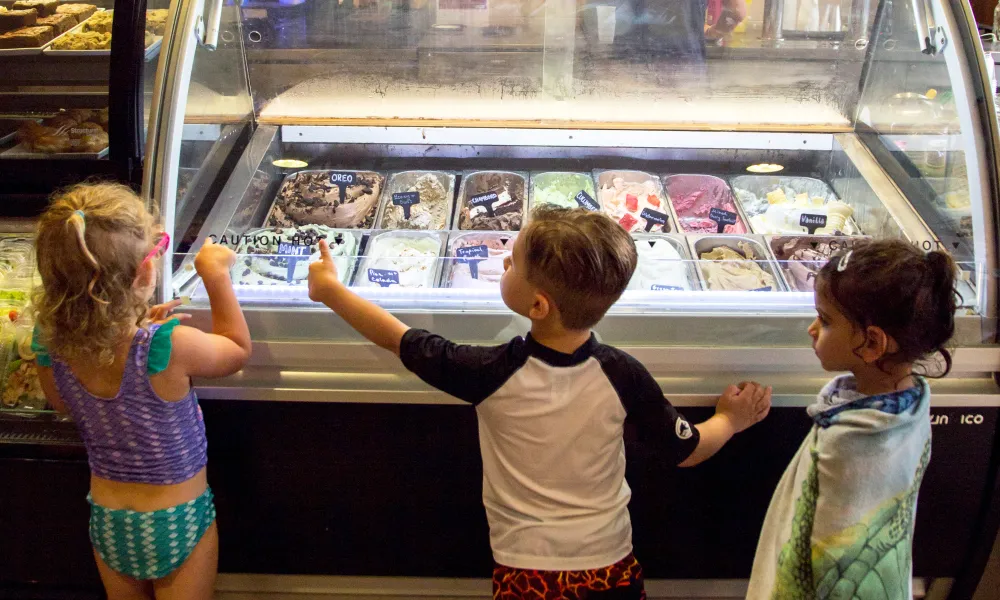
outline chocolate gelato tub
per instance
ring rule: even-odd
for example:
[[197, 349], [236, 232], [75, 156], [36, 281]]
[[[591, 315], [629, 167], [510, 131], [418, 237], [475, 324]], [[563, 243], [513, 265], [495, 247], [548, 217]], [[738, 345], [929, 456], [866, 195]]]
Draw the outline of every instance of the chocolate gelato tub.
[[519, 231], [527, 218], [527, 174], [505, 171], [476, 171], [464, 174], [453, 221], [453, 229], [466, 230], [507, 231]]
[[[697, 270], [704, 289], [708, 291], [783, 291], [788, 290], [780, 271], [764, 241], [758, 237], [723, 235], [714, 236], [691, 236], [687, 238], [694, 259], [699, 261]], [[748, 258], [747, 253], [754, 255]]]
[[772, 236], [767, 238], [768, 244], [780, 268], [791, 291], [806, 292], [813, 292], [815, 278], [820, 269], [829, 261], [830, 257], [842, 250], [851, 249], [858, 241], [870, 241], [868, 237], [800, 236]]
[[373, 229], [385, 178], [383, 174], [369, 171], [333, 170], [306, 170], [288, 175], [284, 180], [264, 222], [264, 227], [295, 227], [307, 225], [318, 225], [338, 229]]
[[445, 230], [453, 221], [456, 176], [452, 173], [437, 171], [404, 171], [391, 174], [385, 192], [383, 193], [377, 221], [379, 229]]
[[676, 232], [676, 216], [664, 191], [659, 178], [643, 171], [619, 170], [595, 171], [598, 199], [603, 212], [617, 222], [628, 232], [663, 233]]

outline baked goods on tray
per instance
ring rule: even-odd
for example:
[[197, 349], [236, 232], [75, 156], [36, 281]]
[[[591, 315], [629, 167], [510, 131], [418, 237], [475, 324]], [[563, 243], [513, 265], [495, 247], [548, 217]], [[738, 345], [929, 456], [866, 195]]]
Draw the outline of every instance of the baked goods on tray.
[[57, 8], [57, 14], [68, 14], [76, 18], [78, 24], [84, 22], [97, 12], [97, 7], [91, 4], [77, 3], [70, 4], [63, 4]]
[[0, 11], [0, 33], [4, 33], [25, 27], [35, 26], [38, 18], [38, 13], [34, 10], [8, 10], [4, 9]]
[[104, 11], [95, 14], [84, 22], [81, 32], [86, 32], [111, 33], [113, 22], [113, 11]]
[[40, 123], [33, 121], [24, 124], [17, 132], [19, 142], [24, 151], [46, 154], [55, 153], [99, 153], [108, 147], [109, 140], [106, 128], [108, 119], [107, 110], [74, 109], [69, 111], [65, 111]]
[[56, 50], [70, 50], [75, 51], [98, 50], [109, 50], [111, 47], [111, 33], [88, 32], [76, 32], [70, 33], [61, 37], [52, 44], [50, 48]]
[[49, 16], [39, 18], [37, 22], [38, 26], [49, 26], [53, 27], [56, 37], [70, 30], [78, 24], [76, 20], [72, 15], [64, 14], [54, 14]]
[[161, 36], [165, 33], [166, 21], [169, 13], [169, 9], [154, 9], [146, 11], [146, 32], [157, 36]]
[[33, 26], [31, 27], [25, 27], [12, 31], [0, 35], [0, 49], [40, 48], [55, 38], [55, 30], [50, 26]]
[[12, 7], [15, 10], [29, 10], [33, 9], [37, 11], [39, 17], [49, 16], [55, 14], [59, 5], [59, 0], [17, 0]]

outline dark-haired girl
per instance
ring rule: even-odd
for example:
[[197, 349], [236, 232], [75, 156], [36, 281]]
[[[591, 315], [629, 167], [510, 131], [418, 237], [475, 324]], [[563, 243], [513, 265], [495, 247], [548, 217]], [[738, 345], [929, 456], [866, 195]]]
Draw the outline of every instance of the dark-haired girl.
[[862, 245], [834, 257], [818, 274], [815, 290], [816, 318], [808, 330], [815, 353], [826, 371], [851, 373], [837, 377], [827, 384], [807, 411], [814, 424], [775, 490], [761, 533], [747, 597], [756, 600], [839, 598], [902, 600], [912, 598], [911, 545], [918, 490], [930, 457], [931, 437], [927, 360], [937, 357], [936, 376], [942, 377], [951, 369], [951, 356], [944, 347], [953, 334], [957, 295], [954, 289], [956, 270], [952, 258], [941, 252], [924, 253], [902, 241], [880, 241]]

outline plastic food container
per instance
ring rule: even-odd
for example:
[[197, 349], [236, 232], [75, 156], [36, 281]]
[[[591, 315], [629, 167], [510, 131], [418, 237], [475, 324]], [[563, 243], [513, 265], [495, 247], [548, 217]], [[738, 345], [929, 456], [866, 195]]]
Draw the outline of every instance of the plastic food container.
[[369, 238], [365, 252], [354, 279], [354, 286], [368, 287], [434, 288], [439, 279], [443, 254], [447, 240], [446, 232], [426, 231], [400, 231], [380, 231]]
[[454, 219], [456, 175], [452, 173], [439, 171], [403, 171], [390, 174], [388, 184], [383, 192], [376, 222], [378, 229], [443, 230], [448, 228]]
[[447, 245], [447, 263], [443, 271], [441, 287], [452, 288], [499, 289], [500, 279], [504, 271], [504, 261], [511, 253], [517, 236], [517, 232], [468, 232], [452, 234]]
[[747, 219], [735, 199], [729, 186], [724, 180], [714, 176], [693, 174], [678, 174], [664, 177], [663, 184], [677, 219], [678, 227], [681, 232], [688, 234], [746, 234], [750, 231], [747, 223]]
[[[452, 229], [490, 231], [519, 231], [527, 219], [528, 214], [527, 173], [507, 171], [473, 171], [464, 173], [453, 221]], [[512, 202], [504, 203], [505, 193]]]
[[[374, 171], [343, 169], [297, 171], [285, 177], [263, 223], [264, 227], [308, 225], [321, 225], [337, 229], [373, 229], [378, 211], [382, 191], [385, 186], [385, 175]], [[372, 204], [361, 216], [356, 205], [359, 201]], [[372, 182], [370, 186], [362, 187], [359, 183], [359, 179]], [[338, 198], [350, 199], [353, 195], [354, 200], [338, 204]]]
[[[676, 216], [658, 178], [646, 172], [625, 170], [595, 171], [598, 197], [603, 211], [630, 232], [643, 233], [670, 233], [676, 231]], [[615, 187], [615, 180], [621, 178], [624, 184], [620, 190]]]
[[[691, 262], [690, 251], [683, 237], [671, 234], [633, 234], [638, 254], [638, 265], [626, 290], [639, 291], [700, 291], [701, 286], [695, 263]], [[663, 244], [668, 244], [681, 259], [661, 258], [656, 257], [656, 248]]]
[[[825, 206], [831, 202], [839, 200], [831, 188], [822, 180], [806, 177], [794, 177], [747, 175], [732, 178], [732, 186], [741, 207], [748, 218], [750, 229], [755, 233], [777, 235], [810, 235], [809, 227], [791, 224], [776, 231], [760, 219], [770, 206], [767, 194], [782, 190], [790, 205], [795, 202], [797, 197], [804, 194], [809, 199], [823, 199], [816, 206]], [[848, 217], [842, 231], [843, 235], [860, 235], [861, 231], [852, 217]], [[808, 214], [808, 208], [800, 211]]]
[[[703, 288], [708, 291], [783, 291], [787, 289], [781, 273], [762, 238], [746, 236], [718, 235], [714, 236], [689, 236], [688, 241], [691, 247], [693, 258], [698, 261], [698, 272]], [[754, 288], [738, 288], [727, 290], [712, 281], [711, 273], [712, 269], [708, 268], [706, 263], [717, 262], [701, 259], [702, 255], [709, 252], [718, 247], [728, 247], [743, 255], [742, 245], [750, 248], [755, 255], [754, 261], [760, 269], [771, 276], [774, 280], [775, 286], [764, 285]]]

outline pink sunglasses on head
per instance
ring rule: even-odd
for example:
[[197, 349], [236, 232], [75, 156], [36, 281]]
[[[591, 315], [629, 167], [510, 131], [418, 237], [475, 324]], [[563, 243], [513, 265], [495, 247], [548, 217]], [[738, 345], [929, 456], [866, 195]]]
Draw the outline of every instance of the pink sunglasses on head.
[[169, 246], [170, 242], [170, 237], [168, 233], [164, 232], [159, 235], [159, 238], [154, 247], [146, 256], [143, 261], [143, 263], [159, 258], [166, 250]]

